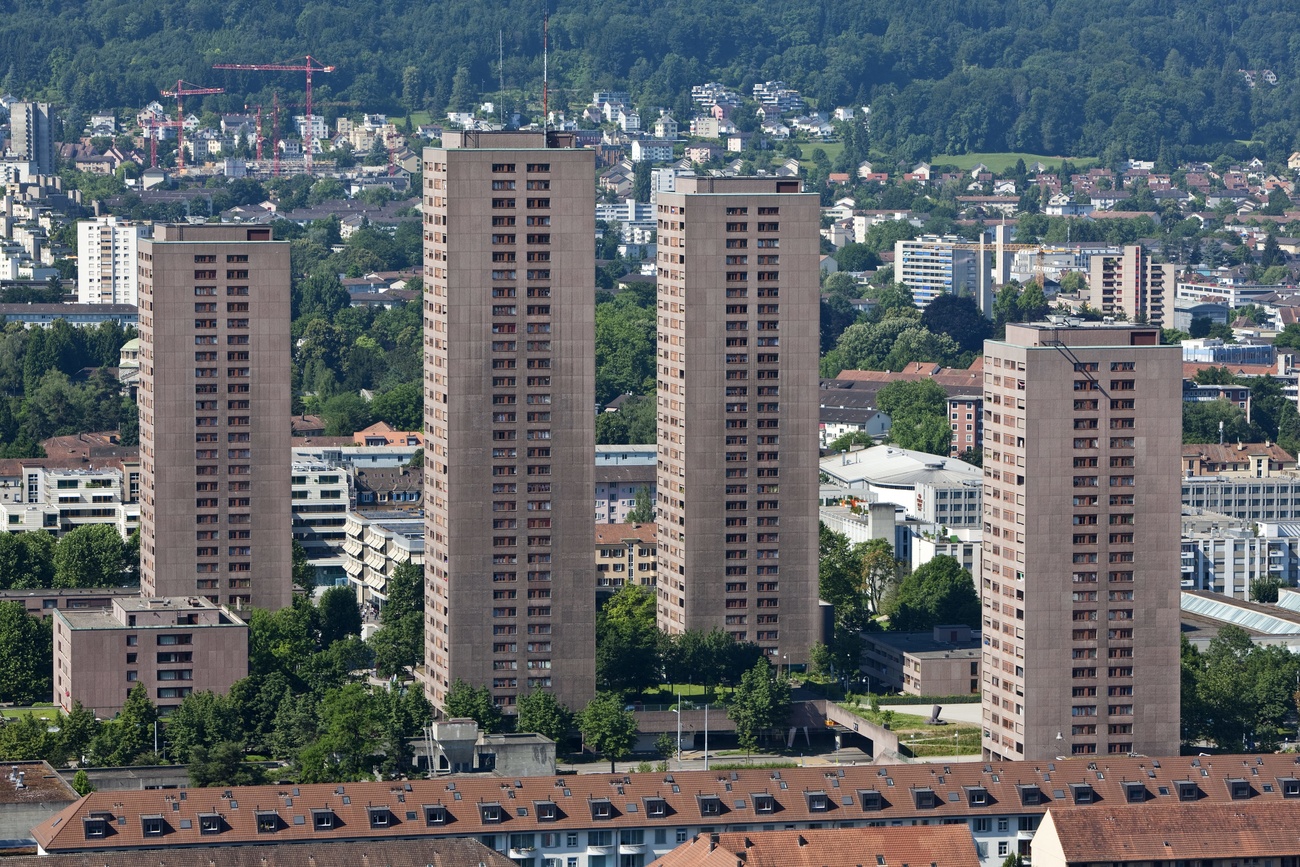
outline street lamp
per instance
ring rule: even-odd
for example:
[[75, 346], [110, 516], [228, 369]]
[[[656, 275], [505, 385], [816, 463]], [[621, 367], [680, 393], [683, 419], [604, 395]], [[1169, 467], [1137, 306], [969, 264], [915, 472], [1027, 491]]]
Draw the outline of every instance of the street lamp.
[[677, 717], [677, 729], [676, 752], [679, 771], [680, 770], [682, 761], [681, 753], [682, 733], [682, 717], [681, 696], [678, 692], [676, 696], [677, 701], [673, 711]]

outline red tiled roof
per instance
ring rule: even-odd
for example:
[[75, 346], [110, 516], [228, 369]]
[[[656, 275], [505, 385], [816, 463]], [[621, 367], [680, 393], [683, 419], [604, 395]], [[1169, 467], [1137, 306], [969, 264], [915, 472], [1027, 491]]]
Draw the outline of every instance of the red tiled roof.
[[[1072, 786], [1087, 785], [1094, 794], [1091, 809], [1109, 810], [1113, 803], [1133, 809], [1122, 781], [1142, 780], [1152, 807], [1176, 795], [1175, 781], [1196, 779], [1203, 803], [1233, 804], [1226, 780], [1242, 776], [1253, 781], [1256, 803], [1284, 801], [1280, 780], [1300, 775], [1291, 755], [1224, 755], [1203, 758], [1102, 756], [1046, 762], [966, 763], [722, 771], [527, 777], [515, 780], [484, 776], [392, 782], [93, 792], [35, 827], [32, 836], [48, 852], [132, 848], [325, 841], [615, 828], [726, 826], [760, 821], [753, 795], [770, 794], [782, 822], [904, 821], [926, 818], [933, 824], [996, 812], [1034, 815], [1053, 807], [1074, 806]], [[144, 835], [142, 817], [164, 815], [168, 826], [161, 838]], [[87, 837], [85, 821], [98, 814], [106, 817], [103, 837]], [[311, 811], [328, 809], [334, 818], [331, 828], [317, 829]], [[218, 833], [201, 833], [200, 816], [219, 816]], [[371, 824], [370, 808], [386, 809], [389, 821], [381, 826]], [[276, 820], [275, 832], [258, 832], [258, 813]], [[555, 804], [554, 820], [539, 819], [538, 804]], [[445, 810], [445, 821], [428, 821], [426, 806], [435, 814]], [[810, 796], [818, 791], [829, 795], [818, 809]], [[987, 794], [980, 803], [967, 796], [974, 787]], [[663, 801], [662, 817], [647, 808], [654, 801]], [[718, 812], [704, 813], [703, 803], [712, 802]], [[599, 804], [609, 811], [597, 819]]]
[[749, 867], [859, 867], [870, 864], [902, 865], [909, 864], [936, 867], [976, 867], [980, 862], [970, 830], [964, 825], [918, 827], [850, 828], [717, 834], [715, 839], [709, 835], [701, 834], [652, 863], [652, 867], [736, 867], [739, 863]]
[[1215, 370], [1226, 367], [1232, 374], [1240, 376], [1255, 376], [1274, 375], [1278, 372], [1276, 366], [1260, 364], [1218, 364], [1206, 362], [1183, 362], [1183, 379], [1193, 379], [1198, 372], [1205, 370]]
[[420, 839], [335, 842], [327, 847], [308, 847], [291, 844], [262, 845], [255, 848], [214, 845], [205, 847], [198, 858], [193, 850], [146, 849], [138, 851], [58, 854], [4, 858], [5, 867], [141, 867], [142, 863], [154, 867], [255, 867], [475, 867], [517, 867], [504, 854], [491, 850], [472, 838], [425, 838]]
[[635, 539], [640, 542], [647, 543], [654, 543], [656, 536], [656, 526], [653, 522], [636, 524], [626, 523], [596, 524], [595, 529], [595, 540], [597, 545], [622, 543], [629, 539]]
[[[1127, 804], [1097, 809], [1069, 808], [1051, 811], [1036, 835], [1035, 850], [1041, 837], [1047, 842], [1056, 837], [1068, 863], [1149, 861], [1171, 863], [1177, 860], [1273, 858], [1300, 855], [1300, 800], [1266, 802], [1251, 798], [1225, 804], [1169, 802], [1136, 810]], [[1258, 787], [1258, 782], [1247, 775], [1242, 779]]]

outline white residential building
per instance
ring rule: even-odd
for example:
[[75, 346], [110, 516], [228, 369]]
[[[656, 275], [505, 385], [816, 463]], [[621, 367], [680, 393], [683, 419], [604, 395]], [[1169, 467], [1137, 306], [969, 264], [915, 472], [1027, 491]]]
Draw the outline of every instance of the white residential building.
[[104, 216], [77, 222], [78, 257], [78, 275], [77, 290], [78, 302], [84, 304], [116, 304], [137, 305], [138, 292], [137, 252], [139, 239], [150, 237], [150, 224], [122, 220], [114, 216]]
[[424, 554], [424, 524], [423, 511], [370, 511], [348, 512], [345, 525], [344, 566], [349, 585], [356, 590], [358, 602], [385, 601], [387, 597], [387, 582], [396, 566], [408, 561], [422, 566]]
[[112, 525], [124, 539], [139, 526], [139, 503], [125, 501], [122, 469], [115, 467], [76, 469], [62, 469], [43, 467], [34, 462], [18, 468], [18, 476], [0, 479], [0, 522], [5, 533], [41, 531], [61, 535], [81, 526], [100, 524]]
[[1280, 579], [1286, 586], [1295, 586], [1300, 577], [1300, 524], [1270, 522], [1258, 523], [1233, 518], [1227, 515], [1194, 509], [1182, 517], [1181, 575], [1184, 589], [1210, 591], [1239, 599], [1250, 599], [1251, 586], [1262, 579]]
[[349, 499], [348, 475], [344, 469], [330, 464], [294, 462], [291, 470], [292, 537], [303, 546], [309, 557], [315, 559], [333, 556], [343, 546]]

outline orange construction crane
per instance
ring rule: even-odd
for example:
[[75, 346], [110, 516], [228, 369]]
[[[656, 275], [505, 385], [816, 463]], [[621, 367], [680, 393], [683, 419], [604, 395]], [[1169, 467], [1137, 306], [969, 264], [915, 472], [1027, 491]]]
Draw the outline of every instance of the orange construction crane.
[[177, 159], [178, 173], [183, 171], [184, 165], [183, 130], [184, 123], [183, 106], [183, 97], [189, 95], [201, 95], [220, 94], [225, 92], [224, 88], [207, 88], [190, 85], [179, 79], [174, 90], [160, 92], [163, 97], [175, 97], [177, 102], [177, 113], [175, 123], [177, 128], [178, 148]]
[[312, 170], [311, 127], [312, 119], [312, 78], [314, 72], [332, 73], [336, 67], [322, 64], [310, 55], [305, 55], [305, 63], [281, 64], [215, 64], [213, 69], [255, 71], [285, 71], [304, 72], [306, 77], [306, 109], [307, 115], [304, 139], [304, 166], [309, 175]]

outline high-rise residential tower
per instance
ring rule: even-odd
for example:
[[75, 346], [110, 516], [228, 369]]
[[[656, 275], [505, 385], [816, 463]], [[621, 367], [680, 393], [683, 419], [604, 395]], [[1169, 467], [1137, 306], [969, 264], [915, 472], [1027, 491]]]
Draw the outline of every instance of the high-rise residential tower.
[[288, 242], [273, 242], [270, 228], [222, 225], [156, 226], [154, 238], [139, 240], [141, 516], [141, 583], [146, 596], [201, 596], [224, 605], [277, 609], [288, 605], [292, 595], [290, 469], [290, 271]]
[[136, 306], [138, 302], [138, 276], [137, 257], [139, 240], [148, 236], [148, 225], [121, 220], [113, 216], [104, 216], [77, 222], [78, 262], [77, 301], [83, 304], [119, 304]]
[[1172, 319], [1177, 273], [1176, 264], [1152, 262], [1145, 249], [1139, 245], [1129, 245], [1119, 254], [1104, 254], [1091, 257], [1088, 272], [1088, 277], [1091, 306], [1108, 316], [1115, 315], [1133, 322], [1161, 326]]
[[658, 621], [668, 632], [721, 627], [738, 640], [756, 641], [778, 663], [806, 663], [809, 647], [822, 636], [818, 625], [817, 530], [817, 396], [819, 312], [819, 203], [816, 194], [803, 194], [798, 180], [755, 178], [677, 178], [675, 192], [660, 191], [655, 207], [658, 226], [657, 472]]
[[424, 150], [424, 250], [426, 607], [424, 686], [431, 701], [440, 708], [455, 680], [490, 689], [496, 705], [511, 713], [520, 696], [536, 688], [549, 689], [571, 707], [580, 707], [594, 694], [594, 560], [591, 500], [594, 483], [594, 153], [573, 147], [572, 135], [539, 132], [445, 133], [442, 148]]
[[1160, 346], [1160, 328], [1061, 322], [1008, 325], [1005, 340], [986, 341], [984, 352], [984, 476], [982, 717], [985, 758], [1045, 760], [1060, 756], [1118, 753], [1173, 754], [1179, 746], [1179, 558], [1180, 546], [1181, 354], [1178, 346]]
[[52, 128], [53, 115], [49, 103], [15, 102], [10, 105], [10, 138], [9, 155], [13, 158], [31, 163], [36, 174], [53, 174], [55, 170], [54, 139]]

